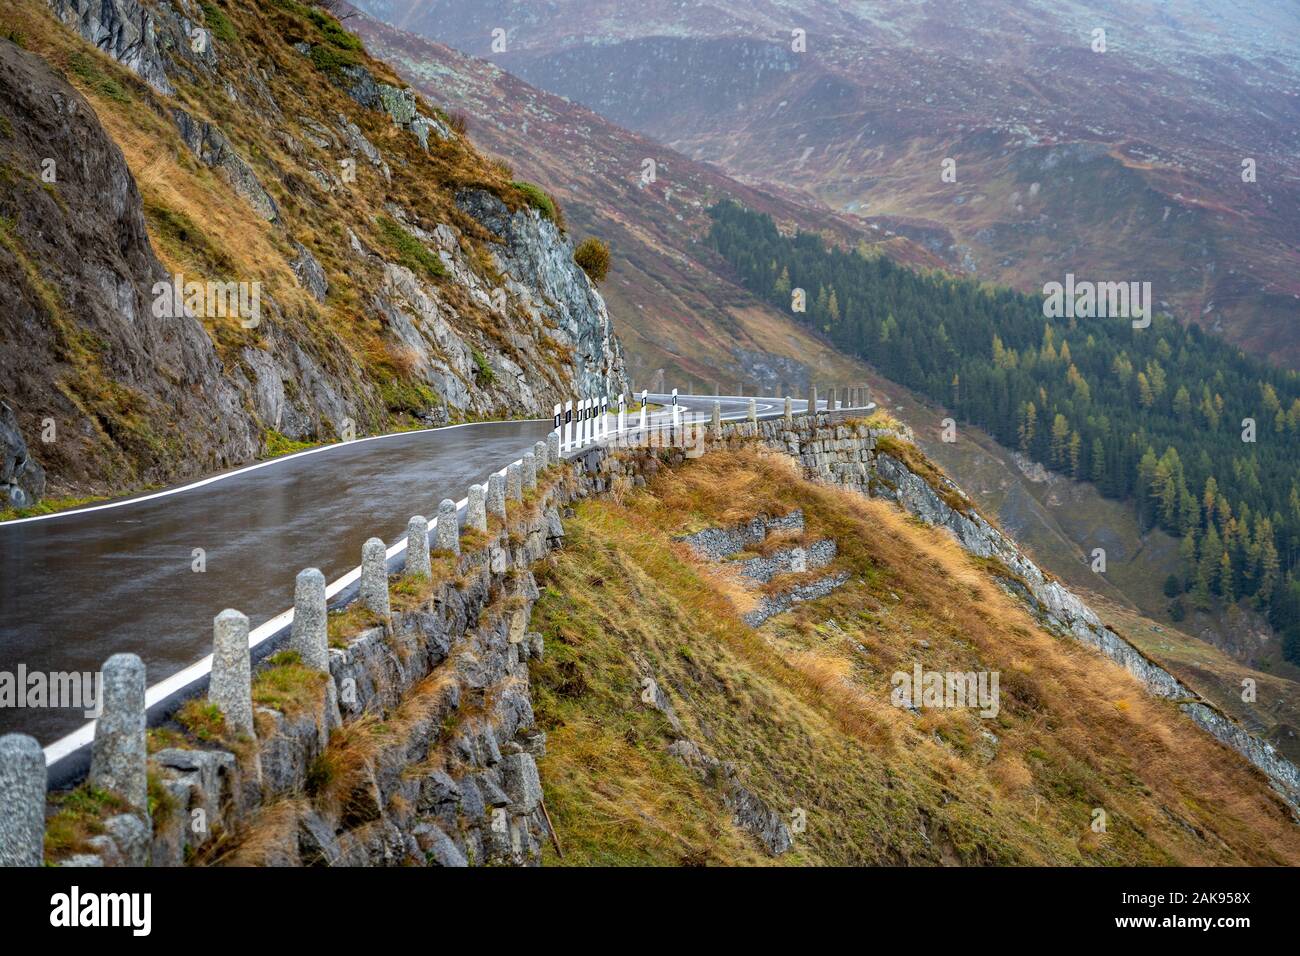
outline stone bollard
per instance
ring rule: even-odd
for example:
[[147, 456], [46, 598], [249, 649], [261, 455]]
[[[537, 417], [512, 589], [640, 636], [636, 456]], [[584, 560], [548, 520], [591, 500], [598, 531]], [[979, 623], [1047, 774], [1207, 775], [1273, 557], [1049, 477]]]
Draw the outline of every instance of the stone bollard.
[[521, 477], [523, 490], [535, 490], [537, 486], [537, 474], [536, 459], [533, 452], [529, 451], [522, 456], [522, 473]]
[[720, 403], [716, 401], [713, 404], [711, 426], [711, 435], [713, 439], [717, 440], [721, 438], [721, 422]]
[[506, 517], [505, 496], [505, 476], [495, 473], [489, 477], [486, 500], [488, 513], [495, 516], [504, 521]]
[[807, 410], [809, 414], [815, 417], [818, 410], [818, 404], [817, 389], [815, 385], [810, 385], [809, 389], [808, 406]]
[[535, 459], [537, 475], [541, 475], [549, 466], [549, 451], [546, 442], [542, 441], [535, 442], [533, 453]]
[[487, 531], [486, 492], [484, 486], [475, 483], [469, 487], [467, 502], [466, 526], [472, 530]]
[[429, 549], [429, 525], [425, 516], [415, 515], [408, 521], [405, 574], [430, 578], [432, 573]]
[[326, 583], [323, 573], [317, 568], [308, 568], [300, 572], [296, 577], [294, 616], [288, 648], [297, 653], [303, 665], [316, 671], [328, 671], [328, 653]]
[[511, 464], [507, 467], [506, 482], [506, 496], [511, 501], [517, 502], [522, 501], [522, 465], [517, 462]]
[[456, 554], [460, 554], [459, 530], [456, 503], [450, 499], [443, 499], [439, 506], [437, 525], [437, 547], [441, 550]]
[[548, 464], [558, 464], [560, 461], [560, 437], [558, 433], [554, 432], [547, 437], [547, 456]]
[[390, 600], [386, 562], [386, 548], [382, 540], [372, 537], [363, 544], [360, 584], [360, 599], [363, 605], [380, 618], [387, 620], [391, 614]]
[[226, 727], [235, 734], [254, 735], [249, 638], [249, 618], [236, 609], [225, 609], [213, 619], [213, 660], [209, 683], [208, 698], [223, 714]]
[[42, 748], [34, 738], [21, 734], [7, 734], [0, 738], [0, 867], [40, 867], [44, 860], [45, 813], [47, 784], [47, 771]]
[[756, 425], [757, 421], [756, 408], [756, 399], [750, 397], [748, 408], [748, 420], [751, 425]]
[[792, 398], [789, 395], [785, 396], [784, 409], [784, 417], [787, 428], [792, 424], [793, 412]]
[[145, 665], [135, 654], [119, 653], [111, 656], [102, 667], [101, 715], [95, 722], [91, 764], [88, 780], [90, 786], [117, 794], [135, 811], [146, 814], [148, 806], [145, 685]]

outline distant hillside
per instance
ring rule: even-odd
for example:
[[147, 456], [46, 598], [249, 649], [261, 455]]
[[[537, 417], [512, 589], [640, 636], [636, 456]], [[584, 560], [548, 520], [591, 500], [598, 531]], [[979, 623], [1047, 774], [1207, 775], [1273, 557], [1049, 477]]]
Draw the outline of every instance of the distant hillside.
[[[364, 0], [373, 15], [493, 61], [521, 77], [749, 182], [790, 186], [844, 211], [897, 218], [954, 268], [1029, 291], [1070, 271], [1112, 279], [1144, 278], [1181, 321], [1196, 322], [1279, 364], [1299, 367], [1300, 221], [1300, 8], [1289, 0], [1139, 0], [1120, 4], [1090, 0], [921, 0], [909, 3], [846, 3], [831, 0], [755, 3], [748, 0], [614, 2], [495, 0]], [[944, 159], [956, 160], [956, 182], [940, 178]], [[1242, 163], [1253, 159], [1257, 182], [1242, 182]], [[493, 50], [494, 30], [504, 31], [505, 51]], [[1105, 52], [1095, 52], [1096, 30], [1105, 30]]]
[[[919, 266], [939, 266], [943, 260], [881, 223], [870, 224], [743, 184], [719, 171], [618, 126], [587, 109], [536, 88], [486, 62], [359, 15], [347, 19], [375, 56], [381, 57], [434, 103], [468, 116], [468, 137], [481, 147], [506, 160], [520, 176], [537, 179], [560, 199], [576, 234], [593, 233], [612, 243], [612, 273], [603, 290], [628, 352], [633, 375], [641, 384], [661, 368], [668, 386], [685, 385], [685, 377], [710, 387], [716, 380], [733, 390], [740, 381], [775, 389], [779, 383], [802, 384], [810, 378], [851, 374], [851, 364], [715, 271], [715, 262], [697, 240], [709, 228], [705, 209], [720, 197], [733, 197], [795, 226], [822, 230], [842, 241], [865, 241], [899, 260]], [[654, 161], [653, 182], [643, 180], [647, 160]]]
[[808, 305], [799, 316], [845, 350], [869, 357], [881, 372], [947, 406], [955, 417], [981, 426], [1008, 448], [1017, 447], [1033, 461], [1094, 485], [1105, 496], [1133, 502], [1140, 532], [1156, 526], [1180, 539], [1178, 568], [1163, 584], [1180, 616], [1187, 601], [1198, 609], [1248, 598], [1281, 631], [1286, 658], [1300, 664], [1300, 484], [1295, 480], [1300, 433], [1300, 377], [1253, 359], [1194, 327], [1189, 331], [1158, 314], [1143, 328], [1125, 318], [1047, 319], [1040, 299], [961, 280], [914, 272], [852, 250], [828, 247], [817, 234], [782, 235], [769, 217], [727, 202], [712, 208], [715, 223], [708, 240], [749, 288], [778, 305], [803, 289]]

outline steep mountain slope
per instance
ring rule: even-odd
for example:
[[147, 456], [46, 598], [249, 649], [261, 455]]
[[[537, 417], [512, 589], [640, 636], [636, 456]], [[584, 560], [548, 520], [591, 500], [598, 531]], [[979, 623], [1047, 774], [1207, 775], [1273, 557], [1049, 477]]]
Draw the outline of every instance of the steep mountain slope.
[[[1222, 0], [1129, 3], [981, 0], [909, 3], [759, 2], [550, 3], [368, 0], [362, 6], [380, 18], [493, 60], [522, 77], [751, 182], [789, 184], [842, 210], [892, 216], [956, 268], [1031, 291], [1070, 272], [1116, 280], [1143, 279], [1181, 320], [1200, 322], [1247, 348], [1293, 367], [1300, 363], [1300, 337], [1295, 328], [1300, 170], [1296, 160], [1300, 112], [1300, 13], [1284, 0], [1239, 5]], [[956, 160], [956, 182], [941, 179], [943, 159]], [[1258, 181], [1243, 182], [1243, 161], [1251, 159]], [[1096, 30], [1105, 30], [1105, 52], [1095, 52]], [[795, 29], [803, 31], [804, 52], [795, 49]]]
[[322, 8], [287, 0], [268, 4], [62, 0], [18, 0], [0, 8], [0, 174], [0, 313], [5, 505], [23, 507], [39, 495], [38, 466], [52, 494], [113, 493], [217, 470], [305, 443], [485, 415], [548, 415], [552, 404], [575, 391], [615, 388], [624, 381], [622, 358], [604, 302], [572, 257], [572, 245], [546, 194], [506, 176], [451, 128], [446, 117], [402, 85]]
[[383, 59], [434, 103], [470, 116], [469, 135], [476, 144], [505, 159], [520, 173], [536, 179], [560, 199], [575, 231], [596, 234], [612, 243], [613, 263], [605, 294], [626, 346], [634, 378], [643, 383], [663, 369], [669, 387], [693, 381], [735, 389], [737, 382], [757, 383], [774, 390], [781, 381], [800, 386], [811, 377], [839, 378], [859, 374], [852, 365], [722, 276], [696, 238], [707, 229], [706, 207], [724, 196], [734, 197], [791, 225], [822, 230], [842, 242], [865, 241], [896, 258], [921, 267], [940, 265], [942, 260], [879, 223], [868, 224], [749, 187], [646, 138], [619, 127], [583, 107], [537, 89], [486, 62], [359, 15], [347, 19], [374, 55]]
[[[547, 863], [751, 864], [773, 858], [786, 864], [1051, 864], [1296, 863], [1300, 849], [1289, 812], [1254, 771], [1179, 715], [1174, 701], [1155, 701], [1125, 670], [1045, 629], [1015, 598], [1014, 575], [994, 560], [971, 558], [944, 532], [920, 526], [891, 504], [806, 481], [785, 457], [744, 450], [710, 453], [625, 494], [579, 504], [533, 616], [547, 653], [532, 665], [535, 717], [548, 736], [539, 769], [564, 856], [549, 853]], [[896, 705], [897, 674], [915, 670], [999, 674], [998, 708]], [[717, 562], [677, 536], [747, 526], [756, 516], [787, 517], [802, 513], [801, 528], [771, 532], [761, 544]], [[751, 628], [745, 616], [768, 596], [832, 576], [843, 583]], [[755, 581], [751, 568], [797, 546], [808, 550], [808, 570]], [[829, 563], [813, 570], [811, 554], [826, 539], [837, 544]]]

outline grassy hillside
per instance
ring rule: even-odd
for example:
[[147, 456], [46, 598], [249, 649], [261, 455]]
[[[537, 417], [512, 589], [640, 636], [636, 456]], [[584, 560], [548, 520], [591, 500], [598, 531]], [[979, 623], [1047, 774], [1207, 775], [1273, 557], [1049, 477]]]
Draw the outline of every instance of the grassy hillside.
[[[546, 637], [546, 659], [534, 665], [536, 717], [549, 736], [540, 774], [565, 856], [549, 851], [548, 863], [713, 864], [772, 862], [751, 835], [735, 825], [716, 776], [696, 776], [665, 751], [676, 739], [690, 739], [717, 760], [734, 764], [737, 779], [788, 824], [806, 819], [789, 852], [774, 859], [783, 864], [1294, 864], [1300, 861], [1300, 840], [1284, 806], [1245, 762], [1193, 728], [1171, 705], [1150, 699], [1129, 675], [1091, 652], [1046, 634], [996, 583], [993, 574], [942, 533], [921, 526], [888, 504], [805, 482], [784, 458], [748, 452], [710, 454], [619, 498], [583, 503], [568, 526], [567, 546], [544, 576], [545, 591], [532, 622]], [[702, 563], [673, 535], [797, 508], [804, 510], [807, 540], [833, 536], [840, 552], [828, 570], [850, 574], [844, 587], [751, 629], [738, 619], [759, 596], [723, 564]], [[915, 664], [935, 671], [998, 671], [1002, 705], [995, 719], [982, 719], [973, 710], [924, 708], [917, 714], [890, 705], [890, 676]], [[681, 724], [641, 701], [647, 676], [656, 682]], [[1107, 813], [1106, 833], [1090, 827], [1098, 807]]]
[[[569, 391], [579, 375], [616, 377], [620, 370], [582, 353], [589, 343], [606, 343], [604, 305], [568, 274], [562, 236], [535, 253], [569, 298], [518, 268], [508, 277], [501, 254], [515, 254], [515, 237], [485, 225], [484, 207], [499, 200], [510, 211], [547, 207], [551, 199], [478, 151], [439, 108], [418, 98], [323, 6], [294, 0], [224, 0], [184, 5], [158, 0], [143, 4], [157, 27], [139, 75], [101, 51], [71, 28], [91, 15], [61, 23], [43, 0], [11, 0], [0, 6], [0, 43], [14, 43], [37, 55], [81, 93], [123, 156], [140, 196], [152, 260], [188, 281], [261, 284], [261, 322], [252, 327], [235, 316], [199, 314], [232, 395], [220, 409], [210, 386], [189, 389], [210, 416], [245, 419], [252, 438], [213, 461], [160, 452], [142, 464], [127, 437], [168, 433], [167, 408], [138, 414], [140, 380], [167, 370], [122, 371], [139, 356], [86, 356], [72, 378], [53, 356], [32, 355], [18, 388], [2, 387], [35, 454], [42, 457], [54, 494], [112, 493], [225, 467], [274, 452], [280, 440], [315, 442], [461, 418], [538, 412]], [[8, 155], [22, 145], [0, 129], [0, 181], [33, 180], [41, 171]], [[12, 209], [0, 194], [0, 215], [35, 233], [49, 227], [28, 204]], [[45, 415], [58, 419], [65, 443], [33, 444]], [[119, 10], [90, 11], [126, 31]], [[48, 193], [75, 188], [67, 171]], [[490, 197], [471, 210], [465, 191]], [[61, 169], [71, 171], [78, 158], [58, 156]], [[157, 276], [134, 277], [146, 293]]]

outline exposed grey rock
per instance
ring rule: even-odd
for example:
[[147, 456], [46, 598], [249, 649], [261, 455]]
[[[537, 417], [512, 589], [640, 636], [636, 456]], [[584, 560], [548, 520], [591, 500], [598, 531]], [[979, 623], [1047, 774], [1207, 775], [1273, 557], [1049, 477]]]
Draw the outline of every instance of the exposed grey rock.
[[681, 721], [676, 713], [671, 701], [663, 691], [658, 680], [650, 673], [642, 678], [641, 695], [644, 701], [647, 692], [649, 692], [649, 699], [647, 703], [666, 717], [674, 731], [680, 733], [682, 729]]
[[[359, 597], [362, 602], [371, 612], [384, 619], [388, 619], [391, 615], [386, 560], [386, 549], [382, 540], [372, 537], [363, 544]], [[441, 543], [441, 531], [439, 537]]]
[[247, 201], [262, 218], [274, 222], [279, 219], [278, 205], [262, 185], [249, 163], [237, 153], [222, 130], [212, 124], [196, 119], [183, 109], [173, 108], [173, 117], [182, 139], [194, 154], [208, 166], [216, 169], [224, 176], [235, 191]]
[[107, 836], [113, 841], [120, 855], [121, 865], [136, 867], [149, 865], [151, 853], [151, 830], [141, 818], [132, 814], [119, 814], [105, 820], [103, 825]]
[[584, 272], [573, 261], [573, 247], [556, 226], [529, 207], [511, 213], [502, 201], [484, 190], [466, 190], [455, 197], [459, 207], [505, 241], [494, 250], [502, 273], [509, 277], [505, 286], [510, 294], [555, 330], [557, 338], [574, 349], [572, 370], [575, 386], [582, 394], [609, 394], [625, 386], [621, 347], [609, 333], [610, 321], [605, 304]]
[[511, 800], [511, 808], [515, 813], [529, 814], [539, 806], [543, 798], [543, 793], [535, 761], [531, 753], [519, 752], [504, 757], [502, 764], [504, 787]]
[[32, 737], [20, 734], [10, 734], [0, 737], [0, 818], [0, 867], [32, 867], [42, 865], [44, 852], [45, 808], [47, 777], [44, 755], [39, 743]]
[[293, 245], [298, 254], [289, 262], [290, 266], [300, 282], [318, 302], [324, 302], [328, 294], [329, 287], [327, 275], [318, 260], [307, 247], [294, 240]]
[[481, 821], [486, 812], [486, 804], [481, 791], [475, 781], [474, 777], [470, 775], [460, 779], [459, 788], [461, 796], [460, 805], [462, 814], [474, 825]]
[[417, 514], [408, 521], [405, 573], [409, 575], [427, 577], [431, 576], [431, 565], [429, 545], [429, 528], [427, 518]]
[[[46, 480], [73, 486], [95, 485], [125, 491], [122, 480], [164, 484], [248, 460], [257, 453], [261, 430], [238, 387], [228, 375], [201, 323], [185, 312], [174, 317], [154, 315], [155, 285], [169, 278], [151, 247], [139, 192], [121, 151], [104, 130], [92, 106], [40, 57], [8, 42], [0, 43], [0, 121], [9, 170], [41, 170], [42, 158], [59, 158], [57, 188], [46, 187], [37, 175], [13, 178], [4, 188], [10, 209], [22, 211], [8, 223], [9, 242], [38, 265], [44, 285], [58, 291], [61, 315], [73, 318], [78, 340], [92, 342], [103, 388], [121, 386], [131, 394], [131, 419], [168, 441], [117, 444], [118, 423], [102, 418], [58, 385], [65, 363], [51, 350], [60, 339], [55, 320], [28, 283], [0, 281], [0, 395], [13, 417], [0, 408], [0, 504], [28, 504], [43, 491], [34, 458], [39, 456]], [[131, 10], [143, 17], [144, 7], [119, 0], [66, 3], [55, 9], [77, 28], [83, 14], [87, 31], [110, 54], [118, 42], [130, 45]], [[10, 250], [0, 250], [0, 270], [12, 278], [21, 267]], [[47, 417], [58, 430], [48, 445], [41, 441]], [[146, 444], [151, 450], [128, 451], [126, 446]], [[28, 439], [20, 446], [14, 431]]]
[[486, 773], [478, 773], [474, 775], [474, 780], [482, 795], [485, 805], [491, 808], [508, 807], [511, 802], [511, 798], [496, 780]]
[[131, 654], [114, 654], [102, 666], [102, 713], [95, 723], [89, 781], [92, 786], [117, 794], [134, 810], [147, 814], [147, 751], [146, 747], [145, 666], [138, 656]]
[[417, 825], [413, 831], [419, 849], [424, 853], [426, 861], [434, 865], [446, 867], [465, 867], [469, 865], [465, 856], [456, 846], [441, 828], [430, 822], [425, 821]]
[[[153, 755], [153, 761], [168, 782], [184, 789], [185, 800], [178, 808], [185, 830], [184, 839], [189, 845], [202, 846], [214, 833], [214, 829], [224, 820], [224, 808], [240, 802], [238, 765], [234, 754], [221, 750], [195, 750], [179, 748], [167, 748]], [[197, 827], [193, 815], [194, 810], [201, 810], [202, 827]]]
[[[141, 77], [160, 94], [171, 95], [174, 89], [167, 75], [165, 55], [160, 44], [160, 25], [157, 17], [149, 7], [137, 0], [51, 0], [50, 5], [57, 17], [79, 33], [82, 37]], [[176, 42], [164, 32], [163, 36]]]
[[42, 466], [30, 456], [13, 410], [8, 404], [0, 401], [0, 507], [24, 508], [36, 504], [44, 494], [45, 476]]
[[450, 499], [444, 499], [440, 502], [436, 527], [437, 535], [437, 549], [455, 554], [460, 554], [459, 528], [456, 503]]
[[711, 528], [676, 538], [690, 546], [702, 559], [714, 561], [720, 561], [761, 544], [771, 531], [790, 531], [801, 532], [804, 526], [802, 510], [795, 510], [787, 515], [774, 518], [762, 515], [730, 528]]
[[304, 866], [334, 866], [340, 863], [342, 852], [333, 828], [316, 811], [310, 811], [299, 818], [298, 839], [298, 854]]
[[251, 672], [249, 642], [249, 620], [245, 615], [235, 609], [225, 609], [214, 620], [213, 660], [208, 697], [223, 714], [227, 728], [237, 734], [253, 734], [254, 730], [251, 691]]
[[315, 568], [303, 569], [296, 577], [294, 613], [288, 649], [297, 652], [304, 666], [317, 670], [329, 670], [327, 620], [326, 583], [322, 572]]

